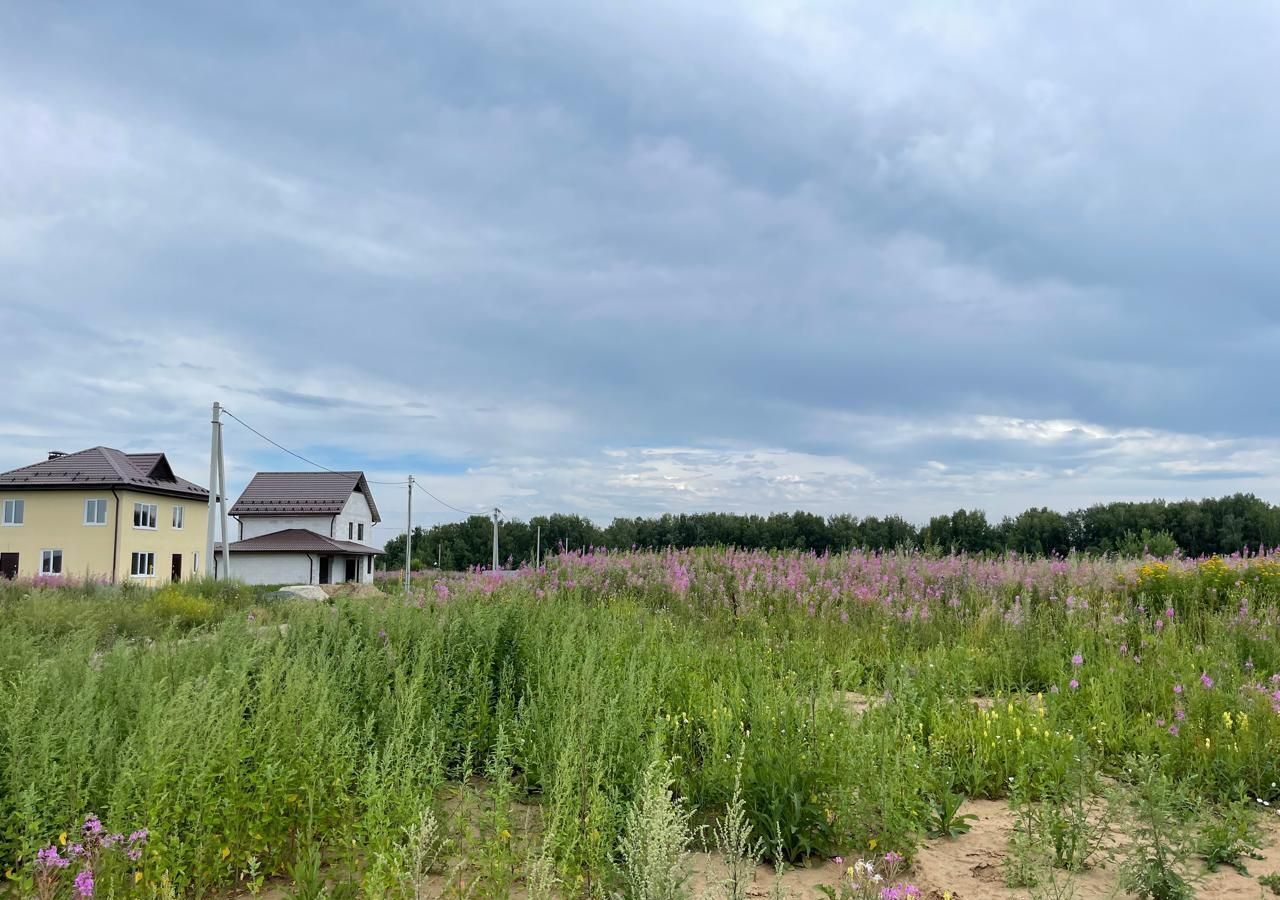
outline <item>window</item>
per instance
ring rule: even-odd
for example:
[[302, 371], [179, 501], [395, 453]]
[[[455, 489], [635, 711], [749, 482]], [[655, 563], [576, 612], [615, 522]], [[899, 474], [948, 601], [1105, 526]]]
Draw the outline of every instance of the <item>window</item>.
[[372, 574], [372, 566], [373, 556], [368, 556], [367, 559], [367, 574]]
[[41, 575], [61, 575], [63, 568], [63, 551], [59, 549], [52, 550], [42, 550]]
[[360, 523], [357, 530], [358, 532], [357, 536], [360, 541], [364, 541], [364, 524]]
[[154, 577], [155, 560], [155, 556], [154, 552], [134, 552], [131, 556], [131, 576], [138, 577]]
[[193, 553], [192, 572], [194, 576], [198, 576], [200, 572], [199, 567], [199, 551]]
[[350, 522], [348, 524], [348, 537], [350, 541], [354, 536], [354, 523]]
[[24, 517], [25, 501], [21, 499], [6, 499], [3, 503], [3, 517], [2, 521], [4, 526], [21, 526], [24, 522]]
[[85, 501], [84, 525], [101, 525], [106, 523], [106, 515], [107, 503], [106, 499], [89, 499]]
[[154, 529], [157, 527], [157, 505], [153, 504], [134, 503], [134, 517], [133, 524], [135, 528]]
[[175, 505], [173, 508], [172, 523], [172, 528], [179, 530], [183, 529], [184, 525], [184, 518], [185, 506]]

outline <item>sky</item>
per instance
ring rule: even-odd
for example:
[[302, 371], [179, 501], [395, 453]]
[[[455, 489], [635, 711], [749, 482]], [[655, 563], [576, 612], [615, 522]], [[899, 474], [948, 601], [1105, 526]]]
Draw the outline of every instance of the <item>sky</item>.
[[[1280, 4], [1111, 2], [512, 2], [0, 3], [0, 471], [94, 445], [167, 453], [182, 476], [207, 482], [210, 405], [217, 400], [254, 428], [320, 464], [394, 482], [412, 474], [449, 506], [521, 517], [573, 511], [594, 519], [704, 510], [929, 515], [975, 506], [996, 517], [1043, 505], [1065, 510], [1108, 500], [1280, 494], [1280, 406], [1273, 397], [1280, 338]], [[307, 468], [230, 420], [223, 431], [233, 497], [255, 471]], [[402, 488], [377, 486], [384, 538], [404, 527]], [[457, 520], [459, 513], [418, 494], [415, 524]]]

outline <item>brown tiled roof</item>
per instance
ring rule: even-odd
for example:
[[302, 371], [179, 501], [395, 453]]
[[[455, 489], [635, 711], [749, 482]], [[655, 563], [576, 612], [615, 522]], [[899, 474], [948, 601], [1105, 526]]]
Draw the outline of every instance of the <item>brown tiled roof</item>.
[[[378, 555], [380, 551], [362, 544], [334, 539], [306, 529], [295, 528], [282, 530], [236, 542], [230, 544], [230, 552], [283, 552], [331, 554], [338, 553], [369, 555]], [[215, 549], [219, 555], [224, 551], [220, 543]]]
[[90, 487], [119, 487], [151, 493], [207, 499], [208, 489], [174, 475], [163, 453], [131, 454], [100, 446], [54, 458], [0, 474], [0, 488], [37, 489], [74, 489]]
[[374, 524], [381, 521], [364, 473], [357, 471], [345, 472], [261, 472], [256, 474], [231, 509], [230, 514], [234, 516], [331, 516], [340, 514], [353, 491], [361, 491], [368, 502]]

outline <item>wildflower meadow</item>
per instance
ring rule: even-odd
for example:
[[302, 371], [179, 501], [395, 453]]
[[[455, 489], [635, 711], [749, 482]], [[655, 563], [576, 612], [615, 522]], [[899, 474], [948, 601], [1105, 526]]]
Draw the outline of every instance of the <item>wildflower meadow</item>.
[[155, 591], [93, 584], [0, 584], [0, 867], [13, 897], [147, 896], [588, 897], [743, 897], [760, 872], [822, 870], [809, 897], [945, 897], [955, 886], [928, 882], [920, 863], [926, 847], [966, 841], [977, 803], [999, 803], [1011, 818], [1001, 886], [1031, 892], [1103, 867], [1134, 897], [1190, 897], [1212, 867], [1245, 868], [1275, 827], [1280, 769], [1280, 556], [1173, 558], [931, 556], [912, 552], [826, 555], [708, 550], [566, 554], [512, 576], [418, 574], [408, 595], [389, 577], [375, 596], [287, 602], [262, 589], [200, 581]]

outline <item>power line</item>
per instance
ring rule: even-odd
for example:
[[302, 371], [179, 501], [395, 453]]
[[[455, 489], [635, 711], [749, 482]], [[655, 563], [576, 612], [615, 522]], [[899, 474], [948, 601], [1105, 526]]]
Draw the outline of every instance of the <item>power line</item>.
[[[237, 421], [244, 427], [262, 439], [288, 454], [312, 466], [334, 474], [345, 474], [318, 463], [291, 450], [249, 425], [225, 407], [221, 407], [222, 413]], [[389, 485], [405, 485], [407, 481], [375, 481], [366, 479], [370, 484]]]
[[[299, 460], [319, 469], [336, 474], [343, 474], [291, 450], [249, 425], [225, 407], [221, 407], [221, 412], [236, 421], [248, 430], [275, 447]], [[444, 501], [423, 487], [420, 482], [412, 481], [413, 485], [417, 487], [426, 495], [444, 507], [464, 515], [483, 515], [485, 514], [461, 509]], [[408, 481], [378, 481], [366, 479], [370, 484], [400, 486], [407, 485]]]
[[420, 489], [425, 494], [443, 506], [458, 513], [470, 516], [479, 515], [484, 515], [484, 513], [475, 512], [461, 509], [442, 500], [422, 486], [420, 482], [415, 481], [414, 485]]

